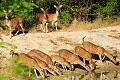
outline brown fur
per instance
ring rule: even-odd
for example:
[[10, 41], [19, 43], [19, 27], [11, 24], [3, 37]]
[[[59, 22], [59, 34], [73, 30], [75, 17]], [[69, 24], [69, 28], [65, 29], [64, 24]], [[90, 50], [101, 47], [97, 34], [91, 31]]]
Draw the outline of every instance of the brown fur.
[[117, 64], [117, 63], [116, 59], [112, 58], [114, 57], [108, 53], [104, 48], [99, 46], [87, 41], [84, 41], [85, 36], [84, 38], [83, 36], [82, 42], [83, 40], [82, 44], [85, 49], [94, 54], [97, 54], [102, 62], [102, 56], [106, 55], [104, 56], [106, 56], [116, 64]]
[[49, 67], [45, 62], [34, 56], [30, 56], [35, 60], [36, 60], [39, 66], [43, 69], [45, 69], [54, 75], [56, 75], [55, 71], [53, 69], [49, 68]]
[[11, 29], [18, 28], [18, 31], [17, 31], [15, 35], [17, 35], [20, 29], [19, 28], [20, 26], [22, 29], [24, 35], [23, 23], [24, 25], [24, 18], [22, 16], [18, 16], [14, 18], [10, 19], [9, 17], [9, 13], [12, 11], [10, 9], [8, 12], [4, 10], [5, 15], [6, 19], [6, 24], [10, 29], [10, 40], [12, 37], [12, 32], [13, 30]]
[[47, 13], [47, 11], [46, 11], [48, 19], [47, 17], [47, 21], [49, 22], [52, 22], [52, 27], [55, 23], [56, 31], [57, 29], [57, 22], [59, 14], [59, 10], [62, 6], [63, 5], [58, 6], [54, 5], [54, 6], [56, 9], [56, 13], [52, 14]]
[[35, 49], [33, 49], [29, 52], [28, 53], [29, 55], [38, 57], [39, 59], [47, 63], [49, 67], [53, 69], [55, 71], [56, 71], [57, 74], [62, 75], [62, 74], [61, 70], [57, 67], [55, 67], [53, 62], [52, 61], [51, 57], [48, 55], [39, 50]]
[[69, 69], [72, 70], [72, 65], [70, 64], [63, 58], [58, 55], [52, 55], [50, 56], [53, 62], [55, 61], [63, 66], [63, 67], [65, 70], [67, 65]]
[[41, 28], [43, 32], [48, 32], [47, 27], [46, 25], [45, 27], [47, 20], [47, 18], [45, 10], [42, 8], [41, 7], [41, 11], [44, 13], [40, 13], [36, 14], [36, 21], [42, 22], [41, 23]]
[[[40, 69], [42, 68], [38, 65], [37, 61], [36, 61], [32, 58], [26, 54], [22, 53], [19, 54], [19, 55], [22, 61], [25, 65], [29, 67], [33, 67], [38, 70], [42, 77], [43, 78], [45, 78], [45, 74], [43, 70], [44, 69]], [[35, 73], [36, 73], [36, 72], [35, 71]], [[37, 74], [36, 75], [37, 77]]]
[[59, 52], [59, 55], [65, 59], [67, 59], [65, 60], [71, 63], [71, 64], [75, 64], [75, 63], [79, 64], [84, 67], [87, 71], [91, 72], [91, 70], [89, 66], [88, 66], [79, 59], [78, 56], [69, 51], [65, 49], [61, 49], [57, 52]]
[[75, 54], [76, 54], [83, 58], [84, 64], [86, 59], [87, 60], [88, 60], [91, 68], [92, 70], [95, 69], [95, 64], [92, 59], [92, 54], [87, 51], [87, 50], [82, 47], [78, 46], [76, 46], [75, 49]]

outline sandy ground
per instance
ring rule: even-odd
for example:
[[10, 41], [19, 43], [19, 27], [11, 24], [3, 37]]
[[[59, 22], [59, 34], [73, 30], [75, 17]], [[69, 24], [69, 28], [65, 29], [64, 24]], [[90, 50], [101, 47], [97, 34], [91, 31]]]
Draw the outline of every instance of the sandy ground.
[[[17, 46], [17, 49], [15, 49], [15, 52], [19, 52], [18, 53], [22, 52], [26, 53], [30, 51], [32, 49], [38, 49], [44, 52], [49, 55], [57, 53], [58, 50], [61, 49], [65, 49], [63, 48], [74, 51], [74, 46], [77, 45], [81, 44], [82, 43], [82, 39], [85, 35], [86, 36], [85, 40], [88, 41], [92, 42], [103, 47], [111, 53], [115, 53], [116, 50], [118, 54], [119, 52], [120, 54], [120, 26], [113, 26], [111, 27], [101, 28], [90, 30], [79, 31], [65, 32], [59, 32], [61, 31], [46, 33], [27, 33], [24, 37], [22, 34], [12, 37], [12, 39], [9, 39], [9, 35], [1, 34], [2, 38], [3, 38], [4, 42], [7, 42]], [[5, 54], [6, 55], [10, 53], [8, 52], [12, 49], [10, 48], [7, 49], [7, 50], [3, 48], [2, 49], [1, 47], [0, 52]]]

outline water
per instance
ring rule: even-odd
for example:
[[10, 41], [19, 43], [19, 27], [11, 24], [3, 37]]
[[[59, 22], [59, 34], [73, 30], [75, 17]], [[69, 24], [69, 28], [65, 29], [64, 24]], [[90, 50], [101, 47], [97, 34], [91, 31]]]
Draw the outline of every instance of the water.
[[114, 70], [112, 71], [106, 71], [108, 72], [103, 71], [99, 72], [95, 72], [95, 71], [91, 73], [88, 72], [84, 73], [80, 73], [76, 71], [71, 71], [67, 73], [63, 74], [65, 75], [59, 76], [53, 76], [46, 79], [49, 80], [120, 80], [120, 71], [118, 70]]

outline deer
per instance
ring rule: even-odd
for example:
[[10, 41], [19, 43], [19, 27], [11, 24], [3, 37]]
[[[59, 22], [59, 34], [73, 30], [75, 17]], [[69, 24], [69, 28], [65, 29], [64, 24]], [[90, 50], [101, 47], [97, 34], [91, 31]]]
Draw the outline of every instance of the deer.
[[[37, 77], [38, 79], [37, 73], [35, 69], [37, 69], [38, 70], [40, 74], [43, 79], [46, 77], [45, 74], [44, 69], [41, 68], [38, 64], [36, 60], [35, 60], [31, 57], [24, 53], [20, 53], [19, 56], [20, 56], [20, 60], [24, 63], [23, 64], [29, 67], [32, 67], [34, 70], [35, 74]], [[30, 78], [30, 73], [29, 76]]]
[[10, 50], [10, 55], [12, 55], [12, 57], [16, 55], [16, 56], [20, 55], [17, 53], [13, 51], [15, 50]]
[[47, 20], [46, 9], [45, 11], [42, 7], [41, 10], [43, 13], [40, 13], [36, 14], [36, 21], [39, 22], [37, 21], [41, 22], [40, 26], [41, 26], [42, 31], [47, 33], [48, 31], [47, 26], [47, 22], [46, 24]]
[[10, 14], [12, 10], [7, 11], [5, 10], [3, 10], [4, 14], [5, 12], [6, 24], [9, 28], [10, 32], [10, 40], [13, 36], [12, 32], [14, 28], [17, 28], [19, 30], [14, 34], [17, 35], [20, 29], [19, 27], [21, 27], [23, 34], [25, 34], [24, 31], [23, 25], [24, 23], [24, 18], [22, 16], [18, 16], [14, 18], [12, 18], [8, 15]]
[[98, 55], [101, 62], [102, 64], [102, 59], [103, 61], [102, 56], [106, 56], [107, 57], [112, 61], [113, 61], [114, 64], [117, 64], [116, 58], [115, 60], [112, 55], [111, 55], [102, 47], [94, 44], [88, 41], [84, 41], [84, 39], [86, 36], [82, 38], [82, 46], [88, 51], [93, 54], [97, 54]]
[[36, 60], [39, 66], [43, 69], [48, 71], [54, 75], [57, 75], [53, 69], [49, 68], [49, 67], [45, 62], [34, 56], [30, 56], [35, 60]]
[[[65, 59], [58, 55], [52, 55], [50, 56], [53, 62], [57, 62], [58, 64], [61, 64], [64, 69], [67, 70], [67, 67], [69, 68], [70, 70], [72, 70], [72, 65], [67, 62]], [[66, 67], [66, 66], [68, 66]]]
[[59, 67], [54, 66], [54, 62], [53, 64], [51, 57], [43, 52], [37, 49], [32, 49], [31, 51], [26, 54], [28, 54], [32, 56], [36, 56], [37, 57], [41, 60], [47, 63], [47, 65], [55, 71], [58, 75], [62, 75], [62, 73]]
[[62, 5], [57, 6], [55, 5], [54, 4], [54, 8], [56, 8], [56, 13], [53, 14], [51, 13], [52, 14], [48, 13], [47, 12], [48, 9], [46, 9], [47, 21], [47, 22], [51, 22], [53, 27], [54, 25], [57, 31], [58, 30], [57, 26], [58, 22], [57, 24], [59, 13], [59, 11], [62, 6]]
[[73, 63], [74, 64], [78, 64], [84, 67], [87, 71], [91, 72], [91, 68], [80, 60], [78, 56], [74, 54], [70, 51], [66, 49], [60, 49], [58, 52], [61, 57], [62, 57], [71, 64], [72, 64], [72, 69], [74, 69]]
[[82, 47], [80, 46], [75, 46], [75, 54], [78, 55], [83, 58], [83, 62], [85, 63], [85, 60], [88, 60], [91, 68], [91, 70], [95, 69], [96, 65], [95, 66], [95, 62], [93, 62], [92, 58], [92, 54]]

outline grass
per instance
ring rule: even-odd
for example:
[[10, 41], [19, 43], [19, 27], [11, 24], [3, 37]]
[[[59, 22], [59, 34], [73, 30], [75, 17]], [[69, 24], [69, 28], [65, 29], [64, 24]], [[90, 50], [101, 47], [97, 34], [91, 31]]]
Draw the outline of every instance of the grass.
[[86, 30], [95, 29], [105, 27], [113, 26], [120, 25], [120, 23], [119, 25], [120, 20], [118, 17], [117, 21], [110, 21], [110, 22], [105, 20], [97, 19], [92, 23], [90, 22], [86, 22], [86, 23], [82, 21], [77, 21], [79, 20], [74, 19], [71, 24], [67, 27], [61, 27], [63, 28], [59, 31], [73, 31]]
[[5, 75], [1, 74], [3, 75], [0, 75], [0, 80], [8, 80], [8, 79]]
[[1, 36], [0, 39], [0, 48], [3, 48], [8, 49], [10, 47], [12, 49], [16, 49], [18, 47], [14, 45], [9, 43], [5, 42], [4, 41]]

